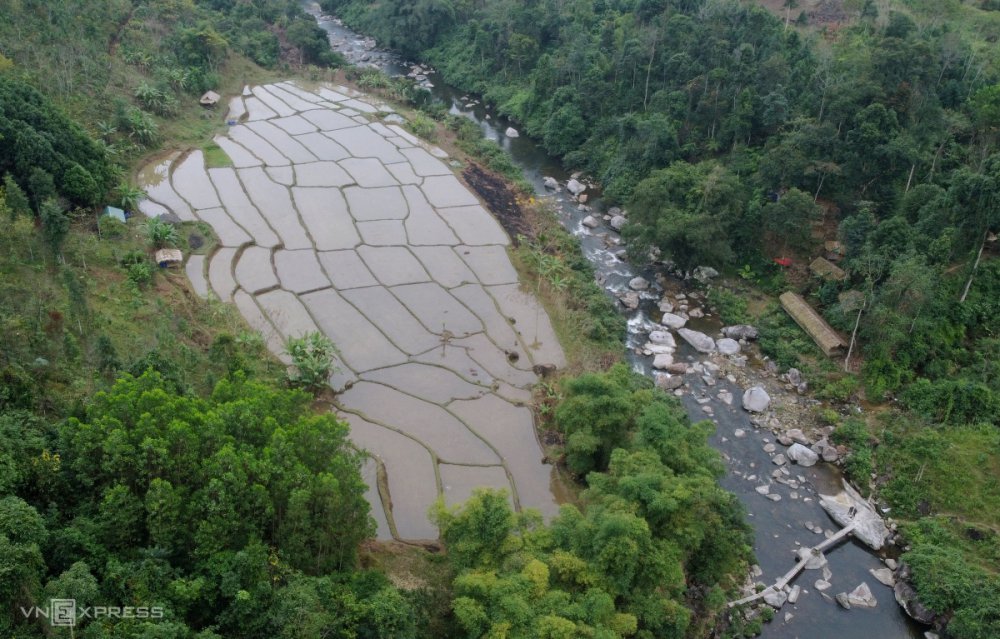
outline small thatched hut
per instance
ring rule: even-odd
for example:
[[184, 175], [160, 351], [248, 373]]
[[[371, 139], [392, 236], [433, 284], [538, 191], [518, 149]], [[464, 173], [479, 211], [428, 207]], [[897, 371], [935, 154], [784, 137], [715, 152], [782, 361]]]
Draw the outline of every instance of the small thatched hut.
[[202, 106], [211, 107], [215, 107], [221, 98], [219, 94], [215, 92], [210, 90], [203, 94], [199, 101]]
[[847, 347], [847, 343], [822, 317], [818, 312], [814, 309], [798, 294], [791, 292], [785, 292], [779, 298], [783, 307], [802, 329], [813, 338], [816, 343], [826, 355], [831, 356], [842, 353]]
[[157, 264], [162, 268], [166, 268], [178, 265], [183, 261], [183, 257], [182, 252], [178, 249], [164, 248], [156, 251], [154, 259]]
[[846, 272], [839, 267], [823, 257], [817, 257], [809, 266], [810, 270], [813, 274], [826, 280], [841, 281], [845, 280], [847, 276]]

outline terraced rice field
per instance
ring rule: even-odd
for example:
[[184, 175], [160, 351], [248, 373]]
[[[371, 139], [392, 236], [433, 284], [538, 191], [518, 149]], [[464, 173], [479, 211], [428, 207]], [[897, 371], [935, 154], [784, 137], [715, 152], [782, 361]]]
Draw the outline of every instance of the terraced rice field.
[[[444, 152], [419, 140], [397, 125], [381, 121], [393, 109], [341, 86], [304, 87], [284, 82], [249, 88], [231, 101], [228, 120], [239, 122], [214, 140], [231, 159], [233, 167], [207, 169], [201, 150], [172, 154], [139, 172], [148, 197], [140, 208], [151, 217], [170, 211], [183, 220], [207, 222], [221, 243], [211, 256], [190, 255], [184, 266], [195, 292], [235, 304], [251, 326], [263, 334], [270, 350], [286, 363], [285, 339], [319, 329], [340, 348], [339, 372], [329, 381], [338, 394], [338, 413], [349, 423], [353, 442], [373, 455], [365, 470], [379, 539], [432, 540], [439, 535], [426, 513], [439, 494], [449, 503], [461, 502], [478, 486], [506, 488], [517, 508], [532, 507], [549, 516], [557, 509], [550, 487], [551, 473], [536, 438], [529, 402], [535, 364], [564, 365], [564, 356], [545, 312], [531, 294], [522, 291], [505, 249], [510, 238], [454, 173]], [[387, 475], [388, 495], [377, 491], [375, 477], [380, 464]]]

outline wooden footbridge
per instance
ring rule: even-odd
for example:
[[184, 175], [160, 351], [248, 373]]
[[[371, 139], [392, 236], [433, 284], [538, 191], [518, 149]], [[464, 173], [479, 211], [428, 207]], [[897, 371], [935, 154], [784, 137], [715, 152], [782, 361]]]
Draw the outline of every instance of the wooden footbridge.
[[[762, 591], [735, 601], [729, 602], [728, 606], [732, 608], [754, 602], [772, 592], [777, 593], [782, 591], [792, 579], [800, 573], [811, 562], [816, 562], [822, 565], [822, 554], [824, 550], [834, 545], [852, 534], [858, 523], [852, 522], [821, 543], [811, 548], [806, 552], [800, 552], [800, 560], [773, 584]], [[820, 567], [818, 564], [812, 567]]]

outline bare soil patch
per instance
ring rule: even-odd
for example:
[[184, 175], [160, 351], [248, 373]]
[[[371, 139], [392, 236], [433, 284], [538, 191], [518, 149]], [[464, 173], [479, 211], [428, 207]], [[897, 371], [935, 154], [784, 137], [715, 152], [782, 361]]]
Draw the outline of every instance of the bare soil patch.
[[490, 210], [503, 227], [510, 237], [513, 245], [518, 246], [518, 236], [533, 237], [532, 228], [525, 216], [524, 210], [518, 201], [516, 192], [504, 179], [476, 164], [472, 163], [464, 169], [462, 175], [467, 183], [486, 203]]

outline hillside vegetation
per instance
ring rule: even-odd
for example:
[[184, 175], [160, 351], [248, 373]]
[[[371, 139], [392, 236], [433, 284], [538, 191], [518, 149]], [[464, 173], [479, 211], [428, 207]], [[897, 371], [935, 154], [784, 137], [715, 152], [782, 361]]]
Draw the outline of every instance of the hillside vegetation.
[[[573, 169], [583, 169], [601, 185], [605, 199], [629, 210], [624, 234], [635, 259], [645, 260], [652, 248], [684, 269], [703, 264], [726, 268], [759, 292], [775, 294], [791, 288], [803, 293], [843, 334], [857, 336], [850, 373], [839, 372], [841, 362], [828, 362], [776, 307], [748, 315], [746, 304], [725, 294], [731, 316], [760, 322], [763, 348], [779, 365], [804, 367], [822, 398], [885, 405], [866, 421], [846, 420], [840, 438], [855, 447], [848, 469], [864, 490], [878, 470], [880, 493], [909, 530], [916, 586], [959, 638], [1000, 635], [995, 605], [1000, 563], [995, 469], [1000, 458], [996, 435], [1000, 422], [1000, 248], [995, 238], [1000, 231], [1000, 92], [997, 41], [1000, 37], [1000, 14], [995, 2], [843, 1], [843, 20], [812, 24], [808, 11], [787, 22], [782, 7], [730, 0], [614, 0], [522, 3], [500, 0], [483, 2], [323, 0], [322, 5], [364, 33], [438, 68], [448, 82], [483, 96]], [[805, 265], [827, 254], [848, 272], [843, 282], [811, 277]], [[773, 263], [779, 257], [793, 260], [787, 269]], [[928, 560], [945, 552], [949, 561]]]
[[50, 615], [49, 600], [75, 598], [78, 611], [112, 607], [118, 614], [77, 618], [76, 635], [91, 637], [421, 637], [430, 614], [412, 604], [421, 592], [397, 589], [383, 573], [361, 568], [361, 544], [373, 531], [360, 473], [361, 455], [346, 442], [347, 427], [329, 414], [315, 414], [309, 394], [285, 388], [285, 372], [232, 308], [194, 297], [182, 272], [160, 271], [152, 261], [153, 247], [176, 245], [188, 252], [209, 252], [215, 241], [205, 224], [147, 225], [134, 217], [125, 224], [96, 214], [108, 202], [133, 210], [141, 194], [127, 180], [139, 159], [162, 145], [204, 143], [220, 120], [196, 104], [201, 91], [234, 85], [268, 67], [335, 62], [323, 34], [295, 3], [89, 2], [14, 2], [5, 3], [0, 28], [0, 522], [0, 635], [14, 638], [70, 636], [75, 629], [54, 627], [36, 608]]

